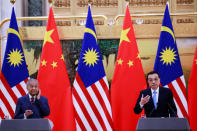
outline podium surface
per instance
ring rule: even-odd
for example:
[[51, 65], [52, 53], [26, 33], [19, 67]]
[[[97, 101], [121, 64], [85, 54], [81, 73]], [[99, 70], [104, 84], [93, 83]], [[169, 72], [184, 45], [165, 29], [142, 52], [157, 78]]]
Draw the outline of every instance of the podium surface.
[[137, 131], [190, 131], [190, 127], [186, 118], [179, 118], [173, 117], [175, 118], [140, 118], [137, 125], [136, 130]]
[[51, 127], [49, 123], [49, 120], [47, 119], [13, 119], [11, 120], [1, 120], [0, 129], [0, 131], [51, 131]]

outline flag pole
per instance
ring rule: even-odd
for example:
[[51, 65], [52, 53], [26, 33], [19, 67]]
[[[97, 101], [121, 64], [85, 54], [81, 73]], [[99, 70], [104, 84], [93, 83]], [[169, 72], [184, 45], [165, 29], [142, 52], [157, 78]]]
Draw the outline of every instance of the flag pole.
[[168, 0], [166, 3], [167, 6], [168, 4], [168, 9], [170, 13], [170, 4]]
[[127, 6], [129, 6], [129, 2], [127, 0], [126, 5]]
[[14, 5], [16, 1], [17, 0], [10, 0], [10, 4], [11, 3]]
[[50, 5], [51, 8], [52, 6], [53, 0], [48, 0], [48, 2]]

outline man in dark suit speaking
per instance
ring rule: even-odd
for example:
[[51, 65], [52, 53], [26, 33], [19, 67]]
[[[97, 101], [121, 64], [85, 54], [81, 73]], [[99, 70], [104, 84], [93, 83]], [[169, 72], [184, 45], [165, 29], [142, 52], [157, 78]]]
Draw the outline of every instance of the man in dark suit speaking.
[[177, 115], [177, 109], [173, 99], [173, 95], [170, 89], [168, 88], [158, 86], [160, 85], [160, 77], [158, 73], [154, 71], [147, 73], [147, 83], [150, 88], [146, 89], [141, 91], [134, 108], [134, 112], [137, 114], [141, 113], [143, 109], [143, 107], [146, 115], [146, 117], [176, 117]]
[[42, 118], [49, 115], [50, 113], [50, 109], [49, 107], [47, 98], [43, 96], [41, 96], [41, 92], [39, 88], [38, 80], [34, 79], [29, 79], [27, 82], [27, 86], [28, 94], [19, 98], [16, 106], [15, 115], [14, 119], [27, 119], [38, 118]]

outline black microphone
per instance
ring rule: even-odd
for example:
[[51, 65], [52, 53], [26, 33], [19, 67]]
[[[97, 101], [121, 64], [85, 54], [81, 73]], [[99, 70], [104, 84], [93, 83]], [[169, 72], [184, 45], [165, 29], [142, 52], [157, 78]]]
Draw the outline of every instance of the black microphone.
[[156, 103], [157, 107], [155, 110], [155, 105], [149, 114], [151, 116], [153, 112], [157, 110], [159, 102], [158, 104], [158, 102]]
[[[156, 110], [154, 106], [153, 107], [153, 108], [149, 114], [149, 117], [151, 117], [152, 113]], [[158, 107], [158, 102], [157, 105]]]
[[149, 114], [148, 118], [149, 116], [150, 118], [153, 112], [154, 112], [155, 108], [153, 108]]
[[173, 114], [171, 115], [170, 113], [170, 117], [177, 117], [177, 112], [175, 112], [175, 111], [169, 103], [168, 102], [168, 107], [169, 107]]

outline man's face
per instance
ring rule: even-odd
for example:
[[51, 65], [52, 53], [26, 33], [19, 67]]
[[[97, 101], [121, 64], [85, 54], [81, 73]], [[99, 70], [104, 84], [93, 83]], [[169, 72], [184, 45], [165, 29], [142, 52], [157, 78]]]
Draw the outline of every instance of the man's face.
[[39, 90], [38, 86], [38, 82], [33, 80], [34, 81], [30, 81], [29, 84], [28, 86], [27, 84], [27, 89], [30, 95], [33, 96], [37, 95]]
[[155, 90], [159, 87], [160, 81], [160, 79], [158, 75], [156, 74], [152, 74], [148, 76], [148, 83], [149, 87], [153, 89], [154, 90]]

